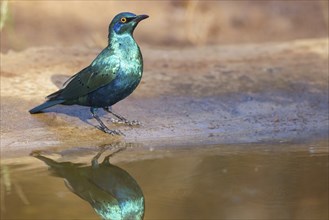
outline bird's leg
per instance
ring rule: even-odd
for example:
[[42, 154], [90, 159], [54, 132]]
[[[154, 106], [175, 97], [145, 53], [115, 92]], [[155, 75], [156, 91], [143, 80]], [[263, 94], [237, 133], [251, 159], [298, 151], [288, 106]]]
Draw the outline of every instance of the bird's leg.
[[109, 155], [106, 156], [103, 161], [102, 164], [110, 164], [110, 161], [109, 161], [111, 157], [112, 157], [116, 154], [127, 149], [126, 147], [122, 147], [118, 149]]
[[103, 147], [93, 158], [91, 162], [93, 168], [98, 168], [99, 166], [98, 160], [101, 155], [101, 154], [107, 150], [107, 148]]
[[94, 118], [99, 122], [100, 126], [98, 126], [99, 129], [106, 133], [113, 135], [124, 135], [121, 131], [115, 130], [111, 130], [104, 124], [96, 113], [97, 109], [98, 108], [95, 108], [91, 107], [90, 110], [92, 114], [93, 118]]
[[139, 121], [135, 120], [130, 121], [128, 120], [124, 117], [118, 114], [113, 112], [111, 107], [104, 107], [104, 110], [118, 118], [118, 119], [111, 118], [111, 121], [114, 123], [122, 124], [126, 124], [130, 126], [138, 125], [142, 124]]

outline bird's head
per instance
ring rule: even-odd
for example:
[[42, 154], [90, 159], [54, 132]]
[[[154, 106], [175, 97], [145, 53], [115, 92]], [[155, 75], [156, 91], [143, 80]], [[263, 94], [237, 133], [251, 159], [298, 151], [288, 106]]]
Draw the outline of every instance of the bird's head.
[[109, 30], [110, 34], [113, 30], [116, 34], [132, 34], [137, 25], [140, 21], [145, 19], [149, 17], [148, 15], [136, 15], [132, 13], [128, 12], [123, 12], [121, 13], [120, 13], [114, 17], [109, 27]]

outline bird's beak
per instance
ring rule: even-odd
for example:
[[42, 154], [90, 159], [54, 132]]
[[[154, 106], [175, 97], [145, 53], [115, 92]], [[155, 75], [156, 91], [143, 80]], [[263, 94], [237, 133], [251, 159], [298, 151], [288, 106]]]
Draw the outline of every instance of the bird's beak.
[[138, 17], [137, 15], [135, 19], [134, 17], [134, 20], [136, 23], [140, 22], [140, 21], [145, 19], [149, 17], [148, 15], [138, 15]]

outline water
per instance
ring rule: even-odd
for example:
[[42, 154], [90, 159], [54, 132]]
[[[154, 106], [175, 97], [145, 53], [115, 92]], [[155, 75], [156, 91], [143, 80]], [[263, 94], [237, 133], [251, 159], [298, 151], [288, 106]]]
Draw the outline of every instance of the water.
[[[230, 145], [210, 146], [151, 149], [133, 147], [117, 154], [110, 158], [111, 163], [130, 175], [143, 192], [145, 200], [145, 214], [144, 219], [314, 219], [328, 219], [328, 148], [327, 141], [309, 144], [249, 145]], [[90, 203], [70, 191], [67, 181], [62, 177], [42, 161], [32, 156], [27, 157], [2, 159], [1, 166], [1, 219], [100, 219], [99, 215], [95, 212]], [[76, 163], [84, 163], [83, 167], [90, 167], [92, 158], [100, 151], [96, 148], [78, 148], [77, 150], [61, 151], [61, 155], [41, 153], [46, 157], [56, 161]], [[100, 161], [107, 155], [115, 150], [108, 150], [102, 154]], [[75, 187], [82, 188], [78, 181]], [[69, 176], [78, 174], [73, 172]]]

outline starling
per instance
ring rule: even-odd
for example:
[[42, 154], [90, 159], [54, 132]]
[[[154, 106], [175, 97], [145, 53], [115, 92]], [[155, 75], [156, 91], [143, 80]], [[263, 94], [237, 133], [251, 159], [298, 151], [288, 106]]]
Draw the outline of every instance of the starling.
[[58, 104], [67, 105], [78, 105], [90, 107], [91, 114], [100, 123], [99, 129], [106, 133], [117, 135], [123, 134], [120, 131], [110, 130], [101, 120], [97, 113], [97, 109], [101, 108], [117, 117], [117, 122], [132, 125], [139, 123], [136, 121], [129, 121], [122, 116], [113, 112], [111, 106], [129, 96], [136, 88], [141, 81], [143, 70], [143, 58], [139, 47], [133, 37], [133, 32], [140, 21], [149, 17], [148, 15], [138, 15], [128, 12], [123, 12], [115, 16], [109, 26], [108, 42], [108, 46], [93, 60], [91, 64], [71, 77], [63, 84], [63, 88], [47, 96], [47, 101], [29, 111], [32, 114], [38, 113], [45, 109]]
[[91, 166], [87, 166], [81, 163], [59, 162], [53, 160], [40, 154], [40, 152], [32, 152], [31, 155], [47, 164], [50, 168], [51, 174], [54, 176], [64, 178], [66, 186], [74, 193], [87, 202], [93, 207], [97, 214], [105, 220], [129, 220], [139, 220], [143, 219], [145, 208], [144, 196], [142, 190], [134, 178], [126, 171], [121, 168], [110, 163], [110, 158], [121, 151], [126, 149], [125, 148], [121, 148], [109, 155], [105, 156], [103, 162], [99, 163], [98, 160], [101, 155], [107, 148], [103, 148], [92, 160]]

